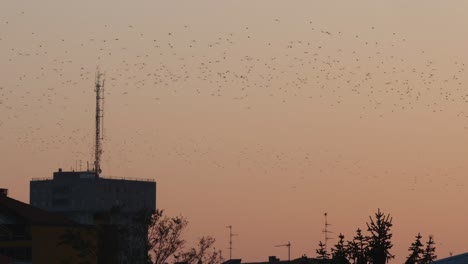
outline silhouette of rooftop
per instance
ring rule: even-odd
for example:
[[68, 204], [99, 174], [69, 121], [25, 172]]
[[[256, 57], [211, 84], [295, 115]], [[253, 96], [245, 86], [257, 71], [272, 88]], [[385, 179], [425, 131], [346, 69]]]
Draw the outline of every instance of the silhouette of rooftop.
[[269, 261], [259, 262], [241, 262], [241, 259], [237, 259], [229, 260], [223, 263], [224, 264], [324, 264], [329, 262], [326, 260], [322, 260], [313, 258], [309, 258], [305, 256], [298, 258], [289, 260], [279, 260], [281, 259], [274, 257], [276, 256], [270, 256], [268, 260]]
[[48, 212], [19, 201], [11, 198], [5, 195], [0, 195], [0, 208], [2, 207], [8, 211], [12, 212], [31, 224], [50, 225], [73, 225], [76, 223], [71, 220], [65, 217], [60, 214]]
[[465, 253], [461, 254], [438, 260], [433, 263], [435, 264], [467, 264], [468, 262], [468, 253]]

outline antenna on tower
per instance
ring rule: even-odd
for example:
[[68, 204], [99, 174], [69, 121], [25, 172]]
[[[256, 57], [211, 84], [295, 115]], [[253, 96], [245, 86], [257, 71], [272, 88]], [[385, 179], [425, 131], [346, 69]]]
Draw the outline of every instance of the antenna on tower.
[[95, 139], [95, 152], [94, 171], [97, 178], [102, 171], [101, 168], [101, 157], [103, 150], [102, 151], [103, 129], [103, 119], [104, 111], [103, 107], [104, 99], [104, 79], [100, 79], [103, 77], [103, 74], [99, 72], [98, 68], [96, 75], [95, 82], [96, 104], [95, 128], [96, 132]]
[[327, 252], [327, 246], [328, 240], [332, 239], [333, 238], [329, 237], [329, 234], [334, 233], [328, 229], [328, 226], [332, 225], [328, 223], [327, 217], [327, 213], [325, 211], [324, 215], [325, 221], [324, 229], [322, 231], [325, 237], [324, 238], [325, 243], [324, 244], [326, 253]]
[[290, 254], [291, 244], [289, 240], [287, 244], [279, 245], [274, 246], [277, 247], [288, 247], [288, 262], [290, 262]]
[[230, 253], [229, 254], [229, 260], [233, 259], [232, 258], [232, 248], [233, 250], [232, 243], [233, 243], [232, 240], [233, 236], [237, 236], [237, 234], [233, 234], [232, 231], [232, 225], [230, 225], [225, 228], [229, 228], [229, 248], [228, 248]]

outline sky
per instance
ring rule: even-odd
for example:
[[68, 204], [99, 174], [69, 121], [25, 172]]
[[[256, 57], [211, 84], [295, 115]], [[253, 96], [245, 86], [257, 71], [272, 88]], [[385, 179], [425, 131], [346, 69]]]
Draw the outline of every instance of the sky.
[[169, 215], [184, 215], [190, 223], [185, 235], [188, 242], [206, 234], [217, 238], [216, 246], [228, 257], [229, 224], [235, 232], [233, 257], [249, 261], [265, 261], [271, 254], [286, 260], [288, 249], [274, 246], [291, 242], [291, 257], [314, 256], [319, 240], [323, 241], [324, 213], [327, 211], [334, 244], [339, 233], [351, 240], [357, 228], [365, 229], [370, 216], [379, 209], [393, 217], [394, 264], [402, 262], [408, 254], [407, 249], [419, 231], [425, 240], [432, 234], [436, 240], [438, 258], [465, 252], [467, 212], [468, 96], [466, 72], [468, 33], [465, 15], [468, 5], [466, 1], [413, 0], [319, 1], [109, 1], [24, 1], [2, 0], [0, 13], [0, 129], [1, 187], [8, 188], [12, 197], [29, 203], [29, 181], [33, 178], [46, 178], [59, 168], [80, 170], [93, 160], [94, 106], [94, 80], [97, 69], [105, 74], [103, 176], [156, 179], [157, 183], [157, 206]]

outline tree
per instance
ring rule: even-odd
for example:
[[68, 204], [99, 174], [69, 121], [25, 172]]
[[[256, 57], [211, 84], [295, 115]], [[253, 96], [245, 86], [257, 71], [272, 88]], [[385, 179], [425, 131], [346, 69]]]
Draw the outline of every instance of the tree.
[[[65, 245], [71, 247], [77, 254], [75, 261], [80, 264], [89, 264], [96, 260], [98, 256], [97, 248], [98, 248], [97, 244], [98, 230], [95, 226], [81, 226], [79, 227], [73, 227], [66, 229], [60, 237], [59, 245]], [[65, 259], [61, 262], [68, 263], [72, 260], [65, 260]]]
[[368, 231], [370, 232], [370, 236], [368, 237], [369, 255], [369, 261], [373, 264], [385, 264], [395, 256], [390, 253], [390, 249], [394, 246], [391, 242], [392, 235], [390, 231], [392, 224], [392, 219], [390, 215], [386, 215], [379, 210], [375, 215], [375, 220], [370, 217], [370, 223], [367, 223]]
[[130, 214], [123, 213], [121, 207], [116, 206], [104, 211], [97, 212], [93, 216], [93, 224], [87, 225], [78, 225], [67, 228], [60, 237], [59, 245], [64, 245], [69, 247], [76, 252], [76, 257], [72, 257], [63, 260], [63, 263], [69, 263], [71, 258], [75, 262], [82, 264], [96, 263], [113, 263], [118, 264], [123, 263], [144, 264], [148, 263], [147, 237], [149, 218], [151, 212], [144, 210]]
[[120, 224], [118, 229], [120, 242], [119, 245], [120, 251], [119, 259], [119, 263], [148, 264], [148, 227], [153, 211], [150, 211], [143, 209], [131, 215], [126, 215], [124, 214], [120, 216]]
[[421, 242], [421, 237], [420, 233], [417, 234], [415, 242], [412, 243], [408, 250], [410, 251], [410, 255], [408, 256], [406, 261], [405, 264], [421, 264], [422, 256], [424, 252], [423, 247], [422, 249], [423, 245]]
[[422, 264], [429, 264], [434, 262], [437, 258], [437, 257], [435, 254], [435, 243], [433, 239], [433, 236], [429, 236], [429, 240], [426, 243], [426, 247], [423, 252]]
[[320, 259], [329, 259], [329, 254], [328, 254], [324, 244], [320, 241], [319, 243], [319, 247], [320, 248], [316, 249], [317, 256], [318, 254], [317, 258]]
[[148, 262], [155, 264], [166, 264], [170, 258], [176, 261], [185, 262], [189, 264], [195, 264], [200, 261], [205, 264], [220, 264], [223, 260], [221, 251], [214, 248], [215, 239], [210, 236], [201, 237], [198, 241], [196, 248], [192, 248], [184, 251], [184, 246], [186, 245], [186, 241], [182, 238], [183, 232], [186, 229], [188, 222], [183, 216], [171, 217], [164, 216], [162, 210], [156, 210], [151, 216], [148, 223], [148, 243], [147, 247], [148, 251]]
[[204, 264], [213, 264], [222, 263], [223, 259], [220, 250], [216, 250], [213, 246], [216, 240], [210, 236], [204, 236], [199, 239], [197, 246], [197, 248], [192, 248], [175, 256], [175, 259], [179, 262], [184, 262], [188, 264], [195, 264], [200, 261]]
[[345, 245], [344, 235], [340, 233], [338, 237], [339, 237], [339, 240], [335, 246], [331, 249], [332, 253], [332, 263], [335, 264], [348, 264], [350, 263], [348, 259], [347, 258], [348, 252], [348, 248], [346, 244]]
[[183, 248], [186, 242], [182, 237], [182, 234], [185, 228], [188, 224], [188, 221], [182, 216], [171, 217], [171, 218], [163, 215], [163, 210], [156, 210], [150, 217], [148, 225], [148, 257], [152, 264], [164, 264], [171, 257]]
[[356, 234], [353, 239], [353, 241], [348, 242], [348, 255], [349, 259], [353, 261], [353, 263], [358, 264], [367, 264], [368, 262], [368, 247], [367, 238], [362, 234], [362, 230], [358, 228], [356, 232]]

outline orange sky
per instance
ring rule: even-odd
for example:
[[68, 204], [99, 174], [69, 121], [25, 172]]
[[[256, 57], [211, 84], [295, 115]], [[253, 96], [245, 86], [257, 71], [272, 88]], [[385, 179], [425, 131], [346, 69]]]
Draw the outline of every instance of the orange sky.
[[335, 235], [342, 231], [349, 240], [357, 227], [364, 228], [369, 216], [379, 208], [394, 217], [394, 263], [402, 262], [415, 235], [420, 231], [425, 240], [430, 233], [435, 236], [439, 258], [465, 251], [467, 213], [466, 174], [468, 111], [465, 67], [468, 30], [465, 15], [468, 5], [466, 1], [294, 1], [166, 1], [106, 1], [56, 1], [5, 1], [0, 11], [0, 156], [3, 173], [1, 186], [9, 189], [12, 197], [28, 202], [30, 178], [49, 177], [60, 167], [70, 169], [81, 160], [83, 169], [92, 160], [93, 114], [93, 83], [96, 66], [106, 73], [105, 132], [103, 174], [109, 176], [153, 178], [158, 182], [157, 205], [173, 215], [182, 214], [190, 220], [188, 241], [205, 234], [213, 234], [228, 257], [228, 225], [233, 225], [235, 236], [233, 257], [251, 261], [266, 260], [270, 254], [287, 259], [287, 249], [272, 246], [292, 241], [291, 257], [314, 256], [319, 240], [323, 240], [323, 213], [327, 212]]

